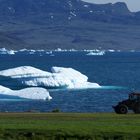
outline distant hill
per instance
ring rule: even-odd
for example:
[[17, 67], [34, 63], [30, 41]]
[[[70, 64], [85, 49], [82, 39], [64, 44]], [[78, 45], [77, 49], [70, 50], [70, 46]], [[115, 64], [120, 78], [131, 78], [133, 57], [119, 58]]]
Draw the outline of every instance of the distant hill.
[[135, 23], [135, 20], [139, 17], [139, 13], [134, 13], [130, 12], [125, 3], [120, 2], [113, 4], [110, 3], [106, 4], [93, 4], [81, 1], [82, 0], [21, 0], [23, 1], [15, 0], [0, 0], [0, 15], [1, 17], [10, 18], [22, 18], [40, 15], [46, 17], [45, 19], [48, 20], [52, 19], [57, 20], [66, 20], [64, 21], [75, 19], [80, 19], [93, 20], [105, 22], [115, 22], [119, 23], [130, 22], [130, 21]]
[[77, 49], [94, 49], [98, 48], [107, 49], [136, 50], [140, 50], [139, 40], [140, 38], [140, 12], [130, 12], [125, 3], [120, 2], [113, 4], [110, 3], [106, 4], [95, 4], [89, 3], [79, 0], [16, 0], [0, 0], [0, 47], [4, 47], [14, 49], [28, 48], [37, 49], [57, 49], [55, 48], [70, 49], [72, 48]]

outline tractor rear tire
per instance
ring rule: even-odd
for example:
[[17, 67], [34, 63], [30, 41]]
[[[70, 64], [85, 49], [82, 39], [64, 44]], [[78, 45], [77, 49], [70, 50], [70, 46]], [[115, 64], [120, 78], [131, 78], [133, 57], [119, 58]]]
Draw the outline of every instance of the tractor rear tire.
[[121, 105], [116, 108], [116, 113], [121, 114], [127, 114], [128, 113], [128, 109], [127, 106], [123, 105]]

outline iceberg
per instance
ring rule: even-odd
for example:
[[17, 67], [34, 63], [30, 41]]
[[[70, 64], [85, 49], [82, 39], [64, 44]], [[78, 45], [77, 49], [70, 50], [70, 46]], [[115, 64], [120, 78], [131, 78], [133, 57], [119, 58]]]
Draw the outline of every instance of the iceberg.
[[0, 54], [3, 54], [14, 55], [16, 51], [12, 50], [8, 50], [4, 48], [0, 48]]
[[75, 70], [71, 68], [56, 67], [52, 67], [51, 71], [52, 69], [52, 71], [56, 76], [59, 82], [60, 79], [61, 83], [63, 82], [67, 88], [71, 89], [75, 89], [90, 88], [96, 88], [101, 87], [96, 83], [92, 83], [88, 82], [88, 77], [84, 75], [78, 71]]
[[34, 88], [27, 88], [20, 90], [12, 90], [3, 86], [0, 85], [0, 94], [3, 95], [15, 96], [17, 97], [29, 99], [42, 100], [51, 100], [52, 98], [49, 94], [49, 93], [46, 89], [42, 88], [36, 88], [38, 87]]
[[[23, 66], [15, 68], [0, 71], [0, 76], [7, 77], [15, 80], [22, 85], [21, 86], [27, 86], [27, 87], [31, 86], [32, 87], [43, 87], [47, 89], [56, 89], [63, 88], [74, 89], [93, 88], [99, 88], [100, 86], [100, 85], [96, 83], [92, 83], [88, 82], [88, 77], [85, 75], [74, 69], [70, 68], [56, 67], [52, 67], [51, 70], [53, 72], [49, 72], [45, 71], [29, 66]], [[8, 86], [3, 84], [5, 83], [1, 83], [2, 85], [6, 86]], [[2, 82], [4, 81], [3, 79]], [[7, 81], [6, 79], [5, 81]], [[14, 82], [13, 83], [14, 85]]]
[[105, 51], [98, 51], [92, 52], [92, 51], [87, 54], [89, 56], [95, 55], [100, 56], [105, 54]]
[[[64, 49], [58, 48], [53, 51], [55, 52], [77, 52], [78, 50], [71, 48], [73, 49]], [[79, 51], [80, 51], [80, 50], [79, 49]]]
[[111, 49], [109, 49], [108, 52], [115, 52], [115, 50]]
[[3, 76], [7, 76], [13, 78], [22, 78], [27, 77], [42, 76], [49, 76], [52, 74], [50, 73], [39, 69], [29, 66], [23, 66], [15, 68], [14, 68], [1, 71], [0, 70], [0, 75]]

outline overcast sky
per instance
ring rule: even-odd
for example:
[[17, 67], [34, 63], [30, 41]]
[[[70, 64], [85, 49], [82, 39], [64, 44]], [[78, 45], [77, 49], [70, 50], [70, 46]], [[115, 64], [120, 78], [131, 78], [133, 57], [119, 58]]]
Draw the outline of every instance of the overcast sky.
[[104, 3], [102, 4], [106, 3], [110, 3], [109, 2], [113, 3], [118, 2], [125, 2], [128, 6], [128, 8], [132, 11], [140, 11], [140, 0], [84, 0], [84, 1], [96, 3], [101, 3], [99, 4]]

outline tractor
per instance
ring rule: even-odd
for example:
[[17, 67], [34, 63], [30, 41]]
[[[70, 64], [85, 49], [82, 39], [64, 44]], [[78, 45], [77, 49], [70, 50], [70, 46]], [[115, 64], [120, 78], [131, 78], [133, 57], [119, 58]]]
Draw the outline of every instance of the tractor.
[[123, 100], [123, 101], [118, 103], [118, 105], [114, 106], [113, 105], [114, 111], [118, 114], [127, 114], [129, 110], [132, 110], [134, 113], [139, 114], [140, 112], [140, 93], [131, 93], [130, 95], [129, 93], [129, 98], [127, 100]]

